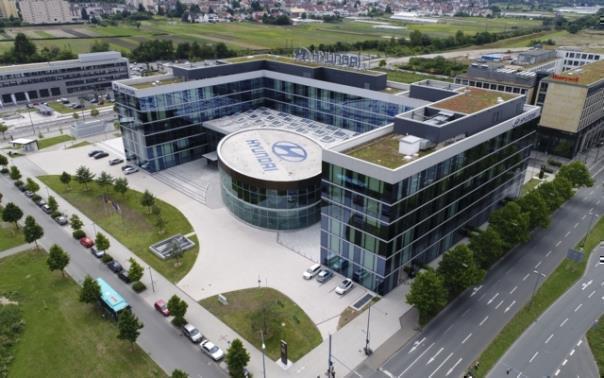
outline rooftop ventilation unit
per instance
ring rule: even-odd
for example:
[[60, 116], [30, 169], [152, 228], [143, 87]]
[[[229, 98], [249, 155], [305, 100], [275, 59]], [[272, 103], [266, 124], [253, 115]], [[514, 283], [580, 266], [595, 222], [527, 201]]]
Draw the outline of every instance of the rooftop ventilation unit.
[[399, 153], [406, 156], [410, 157], [420, 151], [420, 146], [421, 138], [412, 135], [408, 135], [403, 137], [399, 141]]

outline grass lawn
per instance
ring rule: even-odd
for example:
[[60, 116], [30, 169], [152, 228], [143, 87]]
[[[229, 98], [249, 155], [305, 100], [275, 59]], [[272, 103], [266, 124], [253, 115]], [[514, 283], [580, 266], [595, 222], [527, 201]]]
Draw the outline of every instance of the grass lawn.
[[526, 329], [582, 276], [591, 251], [604, 237], [604, 217], [600, 219], [587, 237], [585, 244], [586, 255], [580, 263], [575, 262], [565, 258], [558, 267], [546, 280], [536, 293], [530, 306], [528, 304], [519, 311], [516, 315], [502, 330], [481, 355], [478, 359], [481, 367], [476, 371], [476, 377], [485, 377], [489, 371], [515, 341]]
[[29, 251], [12, 256], [0, 259], [0, 293], [10, 293], [9, 298], [19, 303], [25, 322], [25, 328], [14, 350], [14, 360], [9, 369], [9, 376], [18, 377], [34, 377], [42, 375], [49, 377], [165, 377], [165, 375], [149, 356], [136, 345], [131, 351], [130, 344], [117, 339], [118, 330], [115, 324], [102, 318], [100, 312], [93, 306], [78, 302], [79, 286], [69, 278], [63, 278], [59, 272], [50, 272], [46, 264], [46, 254], [41, 251]]
[[68, 135], [60, 135], [58, 136], [52, 137], [39, 139], [38, 142], [39, 149], [43, 149], [57, 144], [69, 141], [74, 139], [72, 136]]
[[[22, 231], [23, 230], [15, 230], [14, 224], [10, 224], [0, 221], [0, 251], [2, 251], [25, 243], [24, 237]], [[0, 207], [0, 215], [2, 214], [2, 210]]]
[[76, 148], [90, 145], [91, 144], [87, 141], [82, 141], [77, 143], [76, 143], [69, 146], [66, 148], [69, 149]]
[[48, 101], [48, 106], [53, 109], [53, 110], [63, 114], [72, 113], [78, 111], [68, 107], [64, 104], [60, 102], [54, 101], [50, 101], [49, 103]]
[[229, 305], [224, 305], [219, 302], [216, 296], [210, 297], [200, 301], [201, 305], [228, 325], [253, 345], [260, 349], [261, 345], [260, 328], [256, 328], [252, 324], [262, 324], [262, 309], [267, 307], [271, 309], [266, 311], [266, 318], [268, 333], [265, 337], [265, 342], [267, 355], [273, 360], [277, 360], [280, 355], [280, 339], [285, 340], [288, 344], [288, 358], [294, 362], [320, 344], [322, 340], [320, 333], [308, 316], [288, 297], [276, 290], [269, 288], [251, 288], [225, 293]]
[[531, 178], [527, 183], [522, 186], [520, 194], [522, 196], [526, 195], [528, 193], [533, 190], [538, 186], [541, 181], [535, 178]]
[[588, 331], [587, 336], [591, 349], [599, 369], [600, 373], [604, 373], [604, 316], [598, 320], [597, 324]]
[[[176, 267], [175, 260], [161, 260], [149, 251], [148, 247], [152, 244], [175, 234], [181, 234], [185, 235], [192, 232], [192, 227], [185, 217], [174, 207], [156, 198], [156, 204], [161, 210], [161, 214], [166, 222], [166, 228], [164, 234], [159, 234], [157, 229], [154, 225], [156, 221], [154, 216], [148, 214], [148, 210], [140, 204], [142, 193], [130, 189], [124, 198], [108, 188], [108, 192], [112, 199], [120, 204], [122, 215], [116, 214], [111, 205], [103, 203], [103, 192], [95, 183], [89, 184], [90, 190], [85, 192], [83, 187], [77, 183], [72, 183], [70, 191], [60, 182], [59, 176], [40, 176], [39, 179], [81, 211], [88, 217], [112, 235], [139, 257], [172, 282], [177, 282], [188, 273], [196, 259], [199, 248], [199, 244], [186, 252], [181, 264]], [[107, 253], [111, 254], [111, 247]]]

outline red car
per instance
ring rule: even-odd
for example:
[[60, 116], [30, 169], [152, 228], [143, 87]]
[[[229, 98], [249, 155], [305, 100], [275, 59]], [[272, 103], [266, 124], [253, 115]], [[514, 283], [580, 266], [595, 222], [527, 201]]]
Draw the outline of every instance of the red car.
[[166, 317], [168, 317], [170, 314], [169, 310], [168, 310], [166, 302], [162, 299], [156, 301], [154, 305], [155, 309], [159, 312]]
[[91, 248], [95, 244], [93, 240], [91, 238], [87, 237], [82, 237], [80, 240], [80, 244], [86, 248]]

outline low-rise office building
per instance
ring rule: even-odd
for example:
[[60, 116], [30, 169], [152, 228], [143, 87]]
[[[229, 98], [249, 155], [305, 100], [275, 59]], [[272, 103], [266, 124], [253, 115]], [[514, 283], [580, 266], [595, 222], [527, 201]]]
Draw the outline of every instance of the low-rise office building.
[[79, 54], [78, 59], [7, 66], [0, 67], [0, 105], [7, 105], [45, 101], [53, 98], [72, 97], [96, 93], [100, 94], [110, 90], [112, 81], [128, 78], [128, 60], [118, 52], [102, 52], [98, 53]]
[[321, 219], [320, 262], [370, 289], [383, 294], [397, 286], [404, 277], [403, 269], [429, 262], [462, 239], [464, 227], [480, 225], [504, 198], [518, 196], [534, 137], [539, 108], [525, 104], [525, 95], [487, 90], [430, 80], [412, 84], [406, 89], [388, 82], [384, 73], [343, 69], [269, 56], [233, 59], [213, 65], [198, 64], [174, 67], [174, 75], [118, 81], [113, 85], [127, 157], [152, 173], [217, 152], [223, 202], [237, 218], [255, 226], [276, 229], [302, 228]]
[[64, 0], [19, 0], [19, 7], [23, 22], [30, 24], [53, 24], [70, 23], [78, 20], [79, 16], [73, 14], [72, 12], [70, 3]]
[[577, 153], [585, 150], [597, 144], [604, 135], [604, 60], [584, 65], [544, 79], [540, 85], [536, 103], [543, 108], [539, 125], [538, 150], [569, 158], [573, 158]]
[[604, 59], [604, 51], [587, 50], [576, 47], [562, 47], [556, 50], [559, 60], [559, 67], [558, 72], [561, 72], [577, 68], [586, 64], [593, 63]]

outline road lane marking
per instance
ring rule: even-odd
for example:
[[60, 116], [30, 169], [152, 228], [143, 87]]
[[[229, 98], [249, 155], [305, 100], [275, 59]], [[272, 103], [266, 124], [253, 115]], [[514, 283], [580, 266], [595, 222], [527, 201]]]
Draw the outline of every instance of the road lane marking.
[[577, 345], [578, 348], [582, 343], [584, 341], [580, 340], [579, 340], [576, 345]]
[[565, 359], [562, 363], [562, 366], [565, 366], [567, 364], [568, 360], [569, 359]]
[[570, 231], [567, 231], [567, 232], [564, 237], [566, 238], [567, 237], [570, 235]]
[[472, 294], [469, 296], [473, 297], [476, 293], [477, 294], [479, 290], [484, 286], [482, 285], [479, 286], [474, 288]]
[[553, 338], [554, 334], [553, 333], [551, 334], [550, 335], [545, 341], [545, 345], [546, 344]]
[[435, 343], [433, 343], [425, 350], [401, 373], [398, 377], [399, 378], [405, 374], [419, 359], [423, 357], [424, 354], [430, 350]]
[[602, 200], [598, 200], [596, 203], [596, 205], [599, 205], [601, 201]]
[[465, 344], [465, 343], [472, 335], [472, 333], [470, 333], [462, 340], [461, 344]]
[[588, 212], [588, 213], [592, 213], [592, 212], [594, 208], [593, 207], [589, 209]]
[[426, 366], [433, 362], [438, 355], [444, 350], [444, 347], [441, 347], [437, 352], [436, 354], [432, 356], [426, 364]]
[[537, 264], [536, 264], [534, 269], [537, 269], [542, 263], [541, 259]]
[[583, 215], [581, 219], [584, 220], [586, 218], [586, 214], [584, 215]]
[[462, 318], [463, 317], [470, 311], [470, 308], [466, 309], [462, 314]]
[[570, 356], [573, 356], [575, 352], [575, 349], [572, 349], [570, 353]]
[[578, 221], [574, 226], [574, 228], [577, 228], [579, 224]]
[[487, 305], [490, 305], [493, 301], [495, 299], [499, 296], [499, 292], [495, 294], [487, 303]]
[[560, 372], [560, 369], [557, 369], [555, 373], [555, 376], [558, 376]]
[[488, 320], [489, 316], [487, 315], [479, 324], [479, 326], [481, 326]]
[[549, 257], [549, 255], [553, 252], [550, 250], [546, 253], [545, 257]]
[[535, 358], [536, 358], [539, 353], [538, 351], [536, 352], [535, 352], [533, 356], [530, 358], [529, 363], [532, 363]]
[[432, 378], [437, 371], [453, 356], [453, 353], [450, 353], [444, 361], [430, 374], [428, 378]]
[[453, 325], [450, 325], [445, 331], [443, 334], [444, 335], [451, 329]]
[[512, 294], [517, 290], [518, 286], [516, 286], [509, 292], [510, 296]]
[[587, 283], [583, 283], [582, 285], [582, 289], [581, 290], [583, 291], [589, 286], [593, 283], [593, 280], [588, 281]]
[[497, 309], [502, 305], [504, 301], [502, 299], [501, 302], [498, 303], [495, 307], [495, 309]]
[[594, 295], [596, 291], [595, 290], [591, 292], [588, 296], [588, 298], [590, 298]]
[[448, 371], [447, 370], [446, 376], [449, 376], [454, 370], [462, 361], [464, 359], [460, 358], [459, 359]]
[[574, 312], [577, 312], [582, 306], [582, 304], [579, 304], [574, 310]]
[[418, 347], [427, 339], [425, 337], [418, 341], [416, 340], [413, 344], [413, 346], [408, 353], [409, 354], [413, 352]]
[[555, 244], [555, 247], [558, 247], [561, 243], [562, 241], [561, 240], [559, 241]]
[[511, 304], [504, 310], [504, 313], [507, 313], [516, 302], [514, 299]]
[[563, 327], [566, 323], [568, 320], [568, 318], [566, 318], [560, 325], [560, 327]]
[[525, 281], [530, 275], [528, 272], [523, 278], [522, 281]]

